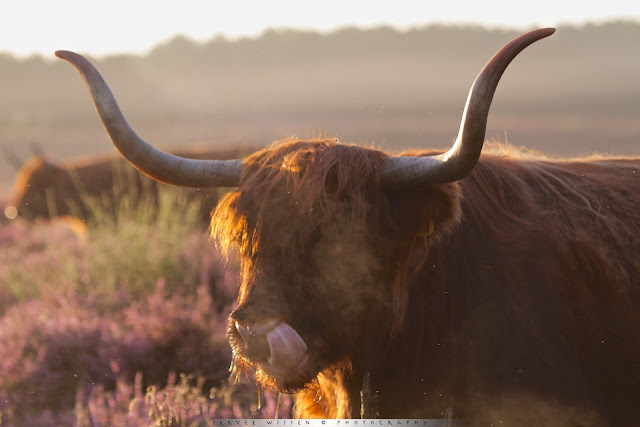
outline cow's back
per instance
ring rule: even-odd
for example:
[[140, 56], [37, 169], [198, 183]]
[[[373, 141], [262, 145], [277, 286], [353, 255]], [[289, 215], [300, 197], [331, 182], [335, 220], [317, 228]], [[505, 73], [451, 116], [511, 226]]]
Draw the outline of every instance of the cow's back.
[[556, 419], [561, 424], [639, 419], [640, 375], [640, 161], [629, 159], [601, 159], [561, 162], [485, 156], [468, 177], [461, 181], [463, 217], [452, 238], [433, 246], [423, 268], [412, 283], [407, 325], [422, 323], [422, 334], [428, 339], [415, 349], [415, 332], [400, 340], [402, 349], [395, 352], [421, 354], [414, 368], [432, 385], [442, 388], [442, 393], [415, 380], [417, 391], [431, 396], [448, 393], [450, 399], [441, 399], [465, 413], [484, 413], [489, 420], [503, 419], [518, 422]]

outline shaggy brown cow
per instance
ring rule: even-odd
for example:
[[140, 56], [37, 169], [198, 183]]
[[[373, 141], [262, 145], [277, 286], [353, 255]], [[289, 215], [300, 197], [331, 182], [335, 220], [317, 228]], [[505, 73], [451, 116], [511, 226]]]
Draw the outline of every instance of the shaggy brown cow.
[[393, 157], [378, 151], [326, 140], [282, 142], [240, 161], [195, 162], [168, 156], [142, 141], [127, 124], [101, 75], [82, 56], [65, 51], [56, 55], [72, 63], [85, 79], [106, 129], [123, 155], [142, 171], [159, 180], [178, 185], [238, 185], [238, 189], [221, 200], [212, 217], [213, 234], [223, 249], [235, 248], [243, 263], [238, 308], [231, 314], [228, 329], [236, 372], [255, 366], [258, 382], [281, 391], [296, 392], [297, 417], [358, 417], [363, 380], [368, 377], [377, 415], [390, 418], [441, 418], [449, 407], [457, 418], [469, 418], [483, 425], [627, 425], [640, 419], [640, 160], [628, 158], [554, 161], [501, 154], [480, 156], [490, 102], [502, 73], [513, 58], [528, 45], [554, 32], [543, 28], [521, 36], [506, 45], [482, 70], [471, 89], [457, 142], [446, 154], [417, 153]]
[[[66, 215], [74, 215], [83, 219], [90, 218], [91, 210], [86, 204], [100, 200], [102, 205], [109, 201], [113, 202], [120, 197], [140, 198], [144, 195], [157, 199], [157, 182], [135, 171], [126, 168], [124, 160], [110, 156], [100, 156], [86, 160], [70, 161], [60, 164], [52, 162], [42, 155], [34, 155], [18, 169], [14, 183], [14, 189], [7, 206], [15, 207], [17, 215], [26, 219], [47, 218]], [[210, 214], [218, 199], [217, 189], [208, 188], [187, 190], [185, 200], [197, 200], [200, 210], [198, 215], [204, 225], [210, 221]], [[240, 155], [239, 150], [231, 151], [194, 151], [175, 152], [184, 157], [204, 159], [228, 159]]]

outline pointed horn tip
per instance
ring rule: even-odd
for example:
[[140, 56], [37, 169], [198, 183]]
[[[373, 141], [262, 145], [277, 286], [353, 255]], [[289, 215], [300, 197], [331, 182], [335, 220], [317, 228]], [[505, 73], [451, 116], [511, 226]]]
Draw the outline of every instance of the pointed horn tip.
[[82, 61], [82, 60], [86, 61], [86, 59], [81, 55], [72, 51], [62, 50], [58, 50], [54, 52], [55, 56], [68, 62], [73, 64], [78, 60]]
[[540, 34], [541, 38], [547, 37], [555, 33], [556, 32], [556, 28], [550, 27], [545, 27], [547, 28], [542, 28], [532, 31], [532, 32]]
[[66, 50], [58, 50], [54, 52], [54, 54], [55, 56], [62, 59], [66, 59], [68, 56], [68, 54], [72, 53], [74, 53]]

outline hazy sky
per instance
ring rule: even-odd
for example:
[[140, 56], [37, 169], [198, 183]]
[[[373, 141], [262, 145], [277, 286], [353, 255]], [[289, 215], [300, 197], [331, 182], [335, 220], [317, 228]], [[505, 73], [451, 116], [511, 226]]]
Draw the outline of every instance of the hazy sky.
[[159, 42], [166, 40], [177, 34], [183, 34], [197, 40], [206, 40], [217, 34], [233, 37], [258, 35], [268, 27], [283, 27], [328, 30], [347, 25], [369, 26], [390, 24], [403, 29], [434, 22], [448, 23], [459, 22], [507, 26], [512, 27], [548, 26], [560, 23], [580, 23], [586, 20], [599, 21], [615, 18], [629, 18], [640, 19], [640, 3], [633, 0], [582, 1], [542, 0], [527, 3], [514, 1], [478, 0], [471, 2], [416, 0], [405, 1], [341, 0], [308, 1], [300, 0], [262, 0], [258, 1], [236, 0], [175, 0], [170, 2], [159, 0], [110, 0], [106, 1], [74, 0], [0, 0], [0, 51], [21, 55], [41, 53], [48, 57], [57, 49], [75, 50], [96, 55], [120, 52], [144, 52]]

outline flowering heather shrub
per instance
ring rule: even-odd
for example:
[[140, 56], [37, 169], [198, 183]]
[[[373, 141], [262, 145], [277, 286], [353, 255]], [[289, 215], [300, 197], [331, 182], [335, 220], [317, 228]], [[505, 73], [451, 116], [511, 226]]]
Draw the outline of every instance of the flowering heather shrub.
[[35, 300], [15, 305], [7, 311], [0, 321], [0, 395], [5, 396], [4, 406], [10, 410], [18, 420], [30, 415], [36, 415], [47, 410], [58, 412], [68, 407], [73, 407], [75, 391], [81, 382], [92, 383], [97, 381], [112, 385], [115, 381], [115, 376], [109, 369], [108, 361], [118, 357], [114, 350], [113, 342], [118, 333], [114, 328], [118, 326], [107, 319], [98, 317], [92, 311], [76, 302], [46, 300]]
[[[232, 269], [225, 269], [203, 230], [191, 225], [188, 214], [169, 209], [166, 213], [156, 213], [156, 222], [144, 222], [142, 214], [88, 225], [88, 234], [80, 234], [67, 224], [57, 221], [27, 224], [18, 221], [0, 226], [0, 425], [138, 425], [203, 422], [212, 417], [275, 417], [277, 401], [267, 393], [262, 393], [262, 409], [257, 408], [258, 394], [255, 384], [227, 385], [230, 350], [225, 338], [226, 318], [235, 303], [238, 283], [237, 273]], [[286, 395], [280, 402], [280, 416], [290, 417], [291, 401]], [[187, 373], [179, 379], [174, 373]]]
[[[62, 299], [57, 301], [40, 299], [17, 304], [10, 308], [0, 320], [0, 395], [5, 403], [0, 403], [0, 410], [11, 411], [14, 422], [31, 424], [32, 417], [41, 417], [44, 412], [50, 411], [52, 417], [64, 416], [70, 409], [84, 404], [89, 409], [100, 401], [123, 400], [122, 394], [138, 374], [139, 390], [143, 385], [163, 384], [172, 372], [189, 372], [198, 374], [199, 390], [216, 386], [218, 391], [211, 399], [186, 388], [186, 382], [167, 385], [184, 400], [190, 400], [189, 405], [205, 405], [209, 414], [215, 413], [216, 417], [238, 415], [258, 416], [262, 413], [247, 402], [239, 403], [239, 398], [228, 398], [229, 390], [225, 386], [231, 354], [224, 335], [225, 317], [211, 309], [212, 302], [205, 286], [201, 286], [196, 295], [168, 295], [161, 280], [155, 292], [143, 300], [134, 302], [121, 312], [111, 312], [98, 315], [100, 310], [79, 300]], [[161, 399], [168, 399], [167, 391], [159, 392], [157, 387], [149, 389], [158, 395], [147, 406]], [[270, 396], [265, 396], [265, 410], [273, 407]], [[228, 386], [236, 391], [247, 385]], [[254, 388], [250, 393], [257, 402], [257, 393]], [[122, 407], [129, 408], [131, 402], [126, 402]], [[231, 408], [223, 407], [222, 403], [230, 404]], [[130, 396], [132, 402], [137, 396]]]
[[199, 288], [196, 295], [179, 296], [167, 294], [162, 281], [160, 281], [156, 291], [145, 300], [136, 302], [123, 310], [121, 323], [126, 331], [119, 343], [120, 348], [119, 353], [126, 356], [112, 363], [113, 370], [133, 373], [142, 372], [146, 381], [152, 384], [159, 384], [166, 380], [168, 373], [172, 371], [194, 373], [198, 373], [204, 377], [209, 385], [218, 384], [228, 376], [228, 368], [231, 355], [225, 336], [226, 324], [225, 317], [212, 310], [212, 301], [205, 286]]
[[61, 220], [39, 224], [29, 224], [23, 221], [15, 221], [11, 224], [0, 226], [0, 276], [0, 314], [12, 303], [40, 297], [48, 293], [63, 294], [72, 294], [76, 289], [82, 275], [82, 261], [86, 247], [81, 238], [67, 221]]
[[248, 418], [287, 418], [291, 417], [292, 399], [286, 394], [277, 399], [267, 392], [261, 396], [262, 404], [259, 409], [257, 393], [246, 384], [238, 385], [223, 384], [219, 387], [213, 388], [207, 393], [203, 385], [204, 379], [182, 374], [178, 383], [176, 374], [171, 373], [165, 387], [161, 388], [153, 386], [148, 388], [145, 394], [142, 389], [142, 374], [137, 375], [133, 384], [119, 379], [115, 391], [105, 391], [101, 385], [90, 389], [88, 395], [82, 399], [78, 398], [75, 410], [78, 425], [202, 425], [213, 425], [211, 419]]

